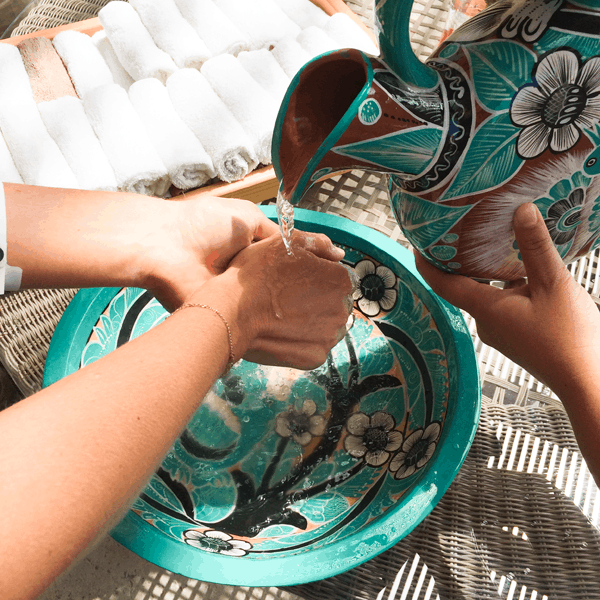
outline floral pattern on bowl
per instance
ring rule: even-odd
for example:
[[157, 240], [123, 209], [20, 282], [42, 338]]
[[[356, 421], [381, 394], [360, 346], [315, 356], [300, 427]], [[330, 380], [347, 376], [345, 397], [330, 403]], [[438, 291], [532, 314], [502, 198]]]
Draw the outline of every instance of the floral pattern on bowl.
[[[455, 367], [458, 359], [453, 330], [471, 341], [458, 310], [449, 318], [437, 301], [396, 258], [368, 244], [369, 253], [325, 231], [346, 253], [344, 262], [359, 274], [353, 325], [322, 366], [309, 372], [258, 365], [241, 360], [215, 384], [150, 481], [134, 503], [123, 528], [141, 526], [132, 513], [145, 522], [145, 534], [188, 552], [197, 565], [183, 574], [213, 581], [214, 574], [201, 566], [208, 557], [256, 565], [322, 551], [368, 536], [374, 524], [381, 523], [423, 484], [430, 488], [438, 470], [430, 468], [443, 450], [448, 419], [454, 419], [459, 381]], [[70, 369], [86, 366], [163, 321], [169, 315], [145, 289], [101, 290], [104, 299], [95, 300], [96, 318], [79, 329], [88, 331], [78, 344], [79, 363]], [[469, 390], [473, 423], [478, 417], [479, 387]], [[473, 355], [466, 364], [471, 376], [477, 371]], [[385, 549], [385, 536], [378, 538], [374, 551]], [[474, 428], [462, 444], [468, 447]], [[90, 308], [83, 295], [80, 308]], [[78, 297], [69, 308], [77, 312]], [[340, 566], [325, 565], [328, 572]], [[372, 553], [357, 558], [365, 561]]]

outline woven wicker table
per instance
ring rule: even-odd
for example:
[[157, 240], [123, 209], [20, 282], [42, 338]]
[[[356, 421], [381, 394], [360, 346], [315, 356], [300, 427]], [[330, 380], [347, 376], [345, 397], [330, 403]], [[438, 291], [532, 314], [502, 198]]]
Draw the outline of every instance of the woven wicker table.
[[[477, 352], [483, 389], [482, 418], [472, 448], [459, 474], [434, 511], [410, 535], [387, 552], [345, 574], [322, 581], [286, 589], [221, 586], [190, 580], [148, 564], [109, 538], [42, 595], [41, 600], [91, 599], [114, 600], [188, 599], [193, 600], [403, 600], [500, 598], [526, 600], [549, 598], [600, 599], [600, 495], [580, 455], [570, 424], [558, 399], [528, 373], [479, 341], [471, 316], [466, 315]], [[12, 395], [14, 400], [40, 390], [45, 360], [53, 330], [76, 290], [36, 290], [7, 295], [0, 299], [0, 360], [21, 392]], [[337, 214], [375, 228], [408, 247], [390, 211], [384, 177], [355, 171], [320, 183], [303, 199], [301, 207]], [[109, 0], [40, 0], [13, 32], [14, 36], [92, 17]], [[446, 0], [416, 0], [411, 21], [413, 45], [418, 55], [425, 58], [438, 43], [447, 19], [450, 3]], [[574, 277], [599, 301], [598, 251], [570, 266]], [[347, 0], [348, 5], [370, 25], [372, 21], [372, 8], [367, 0]], [[2, 391], [13, 385], [0, 371], [0, 410]]]

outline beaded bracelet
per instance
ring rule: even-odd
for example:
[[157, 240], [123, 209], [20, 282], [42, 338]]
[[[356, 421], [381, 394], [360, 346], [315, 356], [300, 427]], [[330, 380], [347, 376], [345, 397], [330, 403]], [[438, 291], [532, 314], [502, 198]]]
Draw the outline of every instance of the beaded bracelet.
[[227, 374], [236, 361], [231, 330], [227, 321], [221, 313], [216, 309], [208, 305], [204, 304], [184, 303], [169, 316], [172, 316], [181, 310], [187, 308], [194, 307], [211, 310], [213, 312], [222, 320], [227, 330], [229, 346], [229, 360], [223, 373], [223, 375]]

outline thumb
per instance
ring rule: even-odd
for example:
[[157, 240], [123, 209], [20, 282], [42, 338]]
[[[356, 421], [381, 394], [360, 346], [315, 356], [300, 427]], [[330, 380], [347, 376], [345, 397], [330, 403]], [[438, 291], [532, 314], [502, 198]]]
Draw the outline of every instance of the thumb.
[[446, 273], [431, 264], [419, 254], [415, 252], [415, 262], [418, 270], [434, 292], [455, 306], [467, 311], [477, 319], [482, 310], [491, 306], [502, 292], [497, 288], [481, 283], [464, 276]]
[[515, 213], [513, 223], [516, 240], [520, 251], [531, 291], [550, 291], [561, 281], [568, 272], [552, 240], [541, 214], [536, 206], [530, 202], [519, 206]]
[[260, 240], [265, 239], [279, 233], [279, 227], [277, 224], [261, 214], [256, 216], [257, 220], [255, 224], [253, 241], [255, 242]]
[[320, 258], [335, 262], [340, 261], [345, 255], [344, 251], [334, 245], [330, 238], [323, 234], [312, 233], [294, 230], [292, 241], [292, 252], [295, 247], [302, 248]]

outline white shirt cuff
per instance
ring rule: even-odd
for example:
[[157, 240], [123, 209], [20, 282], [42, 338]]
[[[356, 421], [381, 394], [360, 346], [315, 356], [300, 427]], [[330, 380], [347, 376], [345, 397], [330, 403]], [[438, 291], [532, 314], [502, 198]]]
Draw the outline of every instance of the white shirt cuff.
[[16, 291], [20, 290], [21, 285], [22, 273], [22, 269], [18, 267], [13, 267], [9, 265], [6, 265], [5, 272], [5, 280], [4, 291]]

